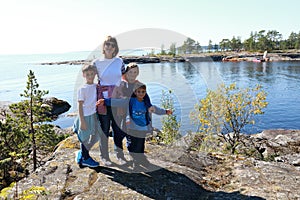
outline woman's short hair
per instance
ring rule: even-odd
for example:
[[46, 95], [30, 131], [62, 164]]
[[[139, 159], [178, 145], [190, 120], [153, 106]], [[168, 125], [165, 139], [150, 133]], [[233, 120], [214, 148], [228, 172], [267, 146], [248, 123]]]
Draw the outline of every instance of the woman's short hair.
[[103, 55], [105, 53], [104, 50], [104, 49], [106, 42], [111, 42], [115, 44], [115, 51], [113, 53], [113, 57], [114, 57], [119, 53], [119, 49], [118, 44], [116, 38], [111, 36], [107, 36], [103, 43], [102, 50]]

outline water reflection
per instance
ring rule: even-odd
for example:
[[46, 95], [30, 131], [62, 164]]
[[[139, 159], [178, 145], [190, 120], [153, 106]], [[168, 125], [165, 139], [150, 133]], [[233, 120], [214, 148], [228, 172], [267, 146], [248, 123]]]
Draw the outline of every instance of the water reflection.
[[191, 63], [168, 63], [146, 64], [141, 65], [141, 70], [139, 79], [149, 84], [151, 89], [150, 94], [156, 104], [160, 105], [161, 88], [173, 90], [177, 100], [177, 110], [181, 110], [180, 115], [182, 122], [182, 132], [196, 129], [189, 120], [189, 114], [198, 100], [205, 97], [207, 88], [215, 89], [218, 84], [223, 82], [226, 84], [236, 82], [239, 87], [253, 87], [259, 83], [267, 93], [267, 100], [269, 104], [265, 110], [265, 114], [257, 117], [257, 124], [252, 127], [246, 127], [245, 132], [252, 133], [261, 131], [265, 129], [275, 129], [279, 128], [290, 129], [300, 129], [300, 105], [299, 101], [300, 97], [299, 89], [300, 83], [300, 62], [268, 62], [264, 63], [242, 62], [233, 63], [229, 62], [224, 63], [220, 62], [195, 62]]

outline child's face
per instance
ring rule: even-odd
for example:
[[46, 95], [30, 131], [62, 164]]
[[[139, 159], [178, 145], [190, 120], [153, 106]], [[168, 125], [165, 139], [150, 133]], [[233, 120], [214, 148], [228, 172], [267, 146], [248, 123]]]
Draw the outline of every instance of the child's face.
[[139, 89], [135, 90], [135, 94], [138, 100], [142, 100], [145, 96], [146, 94], [146, 90], [142, 88], [137, 88]]
[[93, 70], [90, 70], [83, 72], [83, 76], [86, 80], [86, 83], [91, 84], [93, 83], [95, 78], [96, 72]]
[[136, 67], [131, 69], [127, 72], [126, 72], [125, 76], [126, 80], [130, 83], [133, 83], [136, 79], [139, 74], [138, 68]]

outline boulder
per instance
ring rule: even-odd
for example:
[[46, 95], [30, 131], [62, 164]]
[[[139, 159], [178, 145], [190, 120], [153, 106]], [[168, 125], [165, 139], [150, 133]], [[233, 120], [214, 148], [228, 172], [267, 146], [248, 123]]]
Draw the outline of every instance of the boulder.
[[281, 156], [288, 155], [292, 153], [296, 154], [300, 154], [300, 130], [288, 130], [279, 129], [275, 130], [266, 130], [261, 133], [254, 136], [255, 138], [263, 140], [265, 144], [265, 151], [264, 153], [265, 157], [270, 156]]
[[275, 157], [275, 161], [278, 162], [283, 162], [291, 164], [295, 166], [300, 167], [300, 154], [289, 154], [287, 155]]
[[50, 111], [49, 116], [53, 117], [57, 117], [59, 115], [68, 111], [71, 107], [71, 105], [66, 101], [59, 99], [58, 99], [54, 97], [43, 98], [43, 106], [49, 106], [51, 109], [51, 113]]

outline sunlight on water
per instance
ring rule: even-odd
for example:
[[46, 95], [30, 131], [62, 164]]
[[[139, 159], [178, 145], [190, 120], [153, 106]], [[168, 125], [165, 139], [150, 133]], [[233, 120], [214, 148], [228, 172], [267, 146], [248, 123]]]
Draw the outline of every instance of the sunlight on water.
[[[300, 62], [274, 62], [264, 63], [242, 62], [233, 63], [229, 62], [224, 63], [220, 62], [199, 62], [197, 63], [168, 63], [140, 64], [140, 74], [138, 79], [147, 84], [148, 92], [153, 104], [160, 106], [161, 100], [162, 90], [172, 90], [175, 96], [175, 114], [182, 124], [181, 131], [196, 130], [196, 126], [192, 125], [189, 119], [189, 114], [198, 100], [205, 97], [207, 88], [214, 88], [217, 83], [223, 82], [226, 84], [236, 82], [239, 87], [252, 87], [260, 83], [268, 94], [267, 99], [269, 103], [264, 115], [256, 118], [258, 123], [253, 127], [247, 127], [245, 132], [252, 133], [266, 129], [300, 129], [300, 94], [299, 90], [300, 84]], [[0, 56], [0, 73], [4, 75], [0, 82], [0, 101], [9, 101], [16, 102], [20, 100], [19, 94], [26, 88], [27, 75], [30, 69], [34, 71], [41, 90], [49, 90], [49, 96], [53, 96], [68, 101], [72, 107], [69, 112], [62, 115], [55, 123], [63, 128], [72, 126], [74, 118], [66, 117], [68, 113], [76, 111], [75, 99], [76, 88], [80, 83], [79, 78], [81, 75], [80, 71], [81, 65], [38, 65], [42, 61], [57, 61], [85, 59], [88, 54], [87, 52], [75, 53], [55, 55], [41, 55], [29, 56], [31, 55]], [[161, 126], [161, 117], [154, 116], [154, 126], [160, 128]]]

